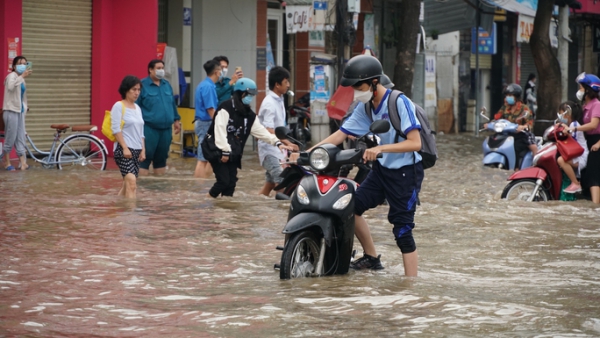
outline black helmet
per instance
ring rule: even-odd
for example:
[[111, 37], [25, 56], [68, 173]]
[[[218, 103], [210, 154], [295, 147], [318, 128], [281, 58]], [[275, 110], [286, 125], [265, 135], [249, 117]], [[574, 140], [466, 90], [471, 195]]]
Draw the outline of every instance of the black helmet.
[[369, 55], [357, 55], [349, 60], [343, 71], [343, 76], [340, 84], [345, 87], [352, 86], [361, 81], [369, 79], [378, 78], [383, 75], [383, 71], [381, 63], [374, 57]]
[[380, 79], [380, 84], [387, 89], [390, 89], [394, 87], [395, 85], [387, 75], [383, 74], [382, 75]]
[[504, 91], [504, 95], [512, 95], [516, 97], [520, 97], [522, 93], [522, 88], [520, 85], [513, 83], [514, 84], [509, 84]]

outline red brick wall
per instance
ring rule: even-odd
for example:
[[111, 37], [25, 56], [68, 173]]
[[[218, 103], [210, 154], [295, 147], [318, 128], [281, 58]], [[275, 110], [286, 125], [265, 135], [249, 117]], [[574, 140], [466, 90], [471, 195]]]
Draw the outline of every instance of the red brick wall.
[[[267, 24], [267, 0], [257, 0], [257, 48], [266, 48]], [[258, 114], [258, 109], [263, 100], [265, 96], [266, 86], [266, 71], [257, 69], [255, 81], [256, 81], [259, 92], [256, 98], [256, 111]]]

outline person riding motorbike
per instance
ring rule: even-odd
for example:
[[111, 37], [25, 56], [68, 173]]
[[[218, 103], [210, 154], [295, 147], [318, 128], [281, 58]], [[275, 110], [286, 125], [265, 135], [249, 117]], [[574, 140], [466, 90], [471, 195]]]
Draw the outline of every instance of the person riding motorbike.
[[[415, 105], [406, 96], [400, 95], [396, 103], [401, 122], [401, 128], [407, 138], [401, 137], [393, 127], [386, 134], [379, 134], [381, 141], [379, 146], [366, 149], [363, 156], [364, 161], [374, 161], [373, 167], [364, 181], [358, 188], [355, 197], [355, 233], [363, 248], [364, 255], [350, 264], [353, 269], [384, 269], [377, 254], [369, 228], [362, 214], [367, 210], [378, 206], [386, 199], [389, 205], [388, 220], [394, 225], [393, 232], [396, 243], [402, 252], [405, 275], [416, 276], [418, 268], [418, 256], [412, 232], [414, 225], [414, 217], [418, 196], [424, 176], [421, 156], [418, 152], [421, 148], [421, 141], [419, 131], [421, 127], [415, 112]], [[354, 90], [354, 99], [361, 102], [341, 128], [315, 146], [327, 143], [337, 145], [341, 143], [350, 135], [357, 136], [366, 134], [372, 122], [383, 119], [389, 121], [387, 101], [391, 92], [380, 84], [383, 73], [381, 63], [374, 57], [367, 55], [357, 55], [349, 60], [343, 71], [341, 86], [351, 86]], [[373, 111], [366, 112], [364, 103], [372, 102]], [[380, 159], [376, 158], [380, 154], [384, 156]]]
[[600, 108], [600, 102], [598, 99], [600, 96], [600, 79], [597, 75], [582, 73], [577, 77], [576, 81], [579, 85], [579, 89], [577, 93], [577, 99], [583, 102], [583, 125], [576, 127], [570, 127], [571, 132], [584, 132], [589, 151], [587, 162], [587, 169], [581, 180], [582, 185], [584, 189], [589, 188], [592, 199], [595, 204], [600, 204]]
[[[529, 148], [529, 149], [534, 157], [538, 151], [535, 136], [531, 131], [533, 127], [534, 118], [527, 105], [521, 102], [522, 88], [517, 84], [513, 83], [508, 85], [504, 91], [505, 98], [504, 100], [504, 104], [494, 116], [494, 120], [505, 119], [510, 122], [520, 124], [517, 130], [520, 132], [515, 135], [515, 144], [520, 144]], [[483, 125], [487, 129], [487, 123]]]

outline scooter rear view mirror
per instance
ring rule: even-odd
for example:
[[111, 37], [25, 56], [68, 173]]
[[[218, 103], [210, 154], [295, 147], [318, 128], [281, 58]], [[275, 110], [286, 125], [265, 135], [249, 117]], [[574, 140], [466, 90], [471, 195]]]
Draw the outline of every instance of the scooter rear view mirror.
[[373, 122], [369, 128], [372, 133], [376, 134], [380, 134], [388, 132], [390, 128], [390, 123], [386, 120], [380, 120]]
[[284, 126], [280, 126], [275, 129], [275, 134], [277, 138], [282, 139], [288, 139], [291, 132], [288, 128]]
[[488, 121], [491, 119], [486, 115], [487, 111], [487, 109], [484, 105], [481, 109], [480, 114], [480, 116], [484, 118]]

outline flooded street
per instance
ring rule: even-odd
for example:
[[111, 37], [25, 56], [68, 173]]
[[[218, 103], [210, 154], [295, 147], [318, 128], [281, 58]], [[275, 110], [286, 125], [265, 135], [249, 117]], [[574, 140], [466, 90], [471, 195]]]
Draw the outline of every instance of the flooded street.
[[385, 205], [366, 214], [384, 270], [375, 272], [351, 271], [349, 275], [282, 281], [273, 266], [282, 254], [275, 247], [283, 244], [282, 228], [286, 220], [289, 203], [256, 195], [265, 178], [255, 153], [247, 154], [234, 198], [214, 199], [205, 197], [214, 180], [193, 180], [194, 159], [173, 159], [166, 177], [139, 179], [138, 200], [130, 203], [115, 196], [122, 182], [118, 171], [78, 173], [44, 169], [37, 163], [27, 172], [0, 172], [0, 337], [312, 337], [317, 336], [376, 337], [600, 337], [600, 208], [587, 201], [534, 203], [499, 200], [510, 172], [481, 167], [481, 137], [449, 135], [438, 137], [439, 162], [426, 172], [414, 233], [419, 252], [419, 278], [404, 278], [400, 252], [394, 241]]

